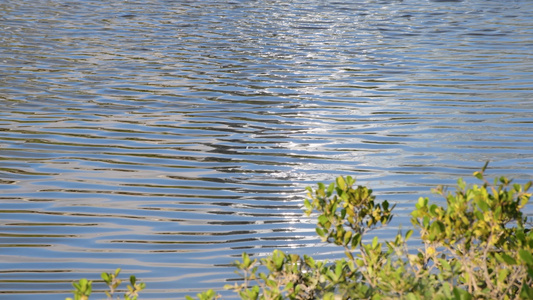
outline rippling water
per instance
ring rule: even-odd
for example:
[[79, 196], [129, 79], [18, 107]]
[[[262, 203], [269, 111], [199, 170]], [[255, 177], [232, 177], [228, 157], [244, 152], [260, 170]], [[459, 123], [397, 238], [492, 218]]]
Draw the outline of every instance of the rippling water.
[[0, 298], [63, 299], [71, 289], [70, 281], [82, 277], [97, 278], [100, 272], [122, 267], [124, 275], [135, 274], [149, 285], [144, 298], [164, 298], [190, 296], [207, 288], [219, 288], [235, 276], [229, 263], [245, 251], [262, 256], [274, 248], [326, 258], [342, 255], [335, 248], [324, 246], [315, 238], [313, 220], [300, 217], [304, 187], [342, 175], [352, 175], [374, 188], [381, 198], [397, 203], [397, 214], [391, 228], [380, 231], [382, 238], [394, 234], [400, 225], [408, 226], [408, 213], [416, 199], [437, 184], [451, 184], [460, 176], [468, 176], [490, 159], [489, 174], [508, 175], [520, 182], [533, 178], [533, 1], [454, 1], [228, 1], [83, 1], [7, 0], [0, 4]]

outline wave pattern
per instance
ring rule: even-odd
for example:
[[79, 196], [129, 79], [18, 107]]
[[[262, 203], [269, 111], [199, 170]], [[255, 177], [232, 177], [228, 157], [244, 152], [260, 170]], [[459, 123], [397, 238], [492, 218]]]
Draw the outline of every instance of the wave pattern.
[[244, 251], [260, 256], [278, 247], [327, 259], [343, 255], [315, 239], [313, 220], [302, 217], [303, 187], [332, 180], [336, 175], [353, 175], [399, 206], [392, 227], [377, 232], [382, 238], [394, 235], [401, 224], [408, 226], [408, 211], [418, 196], [424, 196], [437, 184], [452, 184], [458, 176], [467, 176], [490, 159], [492, 172], [521, 180], [531, 180], [533, 163], [533, 63], [531, 53], [533, 30], [533, 3], [526, 1], [509, 2], [476, 0], [458, 2], [382, 1], [162, 1], [9, 1], [0, 2], [0, 176], [0, 298], [28, 299], [39, 293], [41, 299], [63, 299], [71, 288], [69, 281], [122, 267], [127, 274], [135, 274], [148, 283], [145, 299], [180, 297], [208, 288], [220, 288], [228, 278], [235, 279], [230, 263]]

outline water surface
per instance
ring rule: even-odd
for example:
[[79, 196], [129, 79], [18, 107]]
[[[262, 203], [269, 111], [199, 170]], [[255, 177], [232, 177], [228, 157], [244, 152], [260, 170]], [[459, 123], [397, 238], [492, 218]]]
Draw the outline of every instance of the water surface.
[[391, 228], [378, 231], [383, 239], [395, 235], [400, 225], [409, 226], [408, 214], [418, 197], [430, 195], [429, 189], [439, 184], [453, 184], [459, 176], [468, 177], [490, 159], [489, 174], [511, 176], [521, 183], [533, 178], [533, 1], [419, 1], [215, 1], [81, 1], [9, 0], [0, 2], [0, 254], [0, 298], [11, 299], [65, 299], [75, 278], [98, 278], [98, 273], [121, 267], [125, 276], [135, 274], [148, 284], [143, 299], [182, 298], [208, 288], [218, 288], [236, 278], [230, 263], [244, 251], [261, 257], [276, 248], [326, 259], [342, 256], [342, 252], [315, 239], [313, 220], [300, 216], [305, 187], [334, 179], [338, 175], [352, 175], [373, 188], [379, 197], [398, 204]]

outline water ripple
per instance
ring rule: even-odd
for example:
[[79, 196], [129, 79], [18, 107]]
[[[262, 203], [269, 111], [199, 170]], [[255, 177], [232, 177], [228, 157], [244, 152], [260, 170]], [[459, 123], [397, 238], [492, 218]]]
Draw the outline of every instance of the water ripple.
[[55, 299], [67, 296], [71, 280], [119, 268], [148, 282], [145, 298], [164, 299], [180, 297], [236, 280], [230, 263], [244, 251], [261, 257], [276, 247], [325, 259], [343, 256], [343, 252], [321, 244], [315, 237], [312, 218], [301, 217], [304, 187], [342, 175], [353, 175], [398, 206], [391, 228], [375, 233], [387, 239], [409, 223], [408, 213], [418, 196], [426, 196], [436, 184], [453, 184], [458, 176], [468, 176], [490, 159], [490, 173], [510, 176], [521, 182], [533, 178], [533, 133], [533, 83], [531, 2], [518, 0], [504, 3], [497, 1], [295, 1], [129, 1], [117, 3], [8, 0], [0, 3], [0, 71], [0, 259], [0, 298], [29, 299], [38, 293], [41, 299]]

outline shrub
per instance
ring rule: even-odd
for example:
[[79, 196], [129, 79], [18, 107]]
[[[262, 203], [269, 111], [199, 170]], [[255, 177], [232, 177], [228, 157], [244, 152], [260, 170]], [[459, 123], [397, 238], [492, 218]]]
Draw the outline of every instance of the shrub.
[[[414, 230], [409, 230], [404, 234], [400, 232], [393, 241], [381, 242], [375, 236], [370, 243], [363, 242], [363, 237], [372, 229], [388, 224], [391, 220], [393, 207], [386, 201], [376, 202], [371, 190], [362, 186], [355, 186], [355, 180], [350, 177], [339, 177], [328, 186], [319, 183], [317, 189], [308, 188], [308, 198], [305, 202], [306, 214], [318, 213], [316, 233], [325, 241], [343, 247], [347, 258], [328, 263], [315, 260], [311, 257], [288, 254], [276, 249], [270, 256], [260, 259], [251, 259], [245, 252], [235, 264], [243, 282], [225, 287], [238, 293], [242, 299], [477, 299], [533, 299], [533, 233], [522, 211], [532, 194], [527, 192], [533, 183], [513, 184], [505, 177], [495, 178], [493, 185], [484, 178], [485, 165], [481, 171], [473, 173], [483, 184], [467, 187], [463, 180], [459, 178], [455, 192], [448, 192], [441, 186], [433, 191], [444, 197], [447, 205], [443, 207], [436, 204], [430, 204], [428, 198], [420, 198], [416, 204], [411, 220], [414, 229], [418, 230], [422, 246], [416, 250], [409, 249], [407, 242]], [[213, 299], [221, 297], [212, 290], [197, 295], [199, 299]]]
[[[430, 203], [428, 198], [419, 198], [411, 215], [412, 228], [419, 231], [421, 247], [415, 250], [409, 248], [407, 242], [413, 234], [413, 230], [398, 234], [393, 241], [380, 242], [375, 236], [369, 244], [364, 242], [363, 237], [371, 230], [388, 224], [391, 220], [393, 207], [387, 201], [377, 202], [370, 188], [355, 185], [353, 177], [339, 177], [328, 186], [319, 183], [317, 189], [308, 188], [308, 197], [305, 201], [306, 214], [318, 213], [316, 232], [324, 241], [343, 247], [346, 257], [332, 262], [318, 261], [307, 255], [301, 256], [276, 250], [269, 256], [258, 260], [243, 252], [241, 261], [236, 261], [237, 273], [243, 278], [242, 282], [225, 286], [237, 293], [243, 299], [423, 299], [533, 299], [533, 231], [522, 211], [532, 195], [528, 191], [532, 183], [514, 184], [505, 177], [496, 178], [491, 185], [484, 177], [485, 165], [482, 170], [473, 174], [483, 184], [468, 186], [459, 178], [455, 192], [449, 192], [441, 186], [433, 191], [445, 198], [446, 207]], [[86, 300], [91, 294], [91, 281], [83, 279], [74, 283], [74, 300]], [[109, 287], [108, 299], [112, 298], [120, 282], [118, 268], [115, 273], [103, 273], [102, 278]], [[132, 275], [125, 299], [137, 299], [137, 293], [145, 287], [144, 283], [138, 283]], [[212, 289], [197, 295], [200, 300], [217, 299], [222, 297]]]
[[[109, 273], [103, 272], [101, 275], [102, 280], [105, 282], [109, 290], [105, 292], [107, 299], [112, 299], [119, 286], [122, 282], [118, 277], [120, 273], [120, 268], [117, 268], [114, 273]], [[92, 282], [84, 278], [78, 281], [73, 283], [75, 290], [73, 291], [74, 295], [74, 300], [88, 300], [92, 292]], [[138, 283], [136, 278], [133, 274], [130, 277], [130, 285], [127, 286], [128, 291], [124, 295], [124, 300], [136, 300], [139, 292], [145, 288], [145, 283]], [[66, 298], [66, 300], [73, 300], [73, 298]]]

